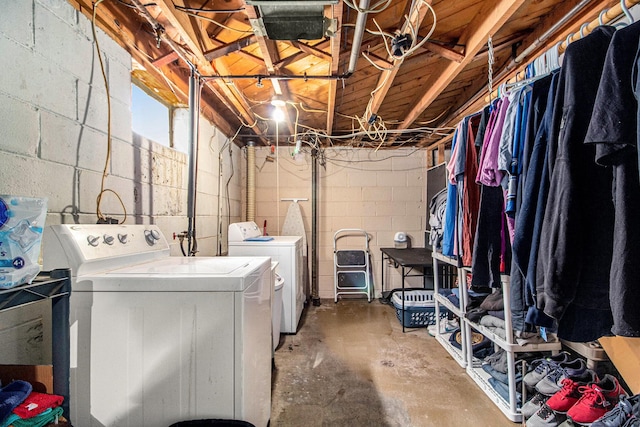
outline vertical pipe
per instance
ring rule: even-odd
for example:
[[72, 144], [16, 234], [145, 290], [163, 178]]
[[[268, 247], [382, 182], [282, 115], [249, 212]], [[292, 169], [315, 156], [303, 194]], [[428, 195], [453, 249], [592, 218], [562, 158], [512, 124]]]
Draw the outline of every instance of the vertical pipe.
[[189, 79], [189, 160], [187, 208], [188, 224], [188, 231], [187, 235], [188, 243], [188, 256], [194, 255], [197, 250], [195, 221], [196, 213], [196, 197], [197, 175], [198, 129], [199, 105], [199, 97], [200, 93], [199, 88], [200, 83], [194, 67], [191, 67], [191, 71]]
[[246, 216], [247, 221], [255, 221], [255, 171], [256, 167], [255, 152], [255, 142], [250, 140], [247, 144], [247, 174], [246, 191], [247, 195]]
[[318, 215], [317, 211], [318, 189], [318, 181], [317, 177], [318, 173], [318, 150], [313, 147], [312, 154], [312, 233], [312, 258], [311, 275], [312, 282], [311, 284], [312, 302], [314, 306], [320, 306], [318, 276], [318, 252], [317, 231]]

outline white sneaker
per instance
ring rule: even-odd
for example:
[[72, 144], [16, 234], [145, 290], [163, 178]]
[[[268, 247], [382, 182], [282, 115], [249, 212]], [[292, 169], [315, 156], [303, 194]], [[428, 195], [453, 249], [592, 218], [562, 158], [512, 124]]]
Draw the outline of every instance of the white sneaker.
[[[440, 334], [444, 334], [452, 332], [458, 328], [458, 320], [451, 320], [443, 319], [439, 322], [440, 324]], [[427, 330], [429, 335], [435, 337], [436, 333], [436, 325], [428, 325]]]

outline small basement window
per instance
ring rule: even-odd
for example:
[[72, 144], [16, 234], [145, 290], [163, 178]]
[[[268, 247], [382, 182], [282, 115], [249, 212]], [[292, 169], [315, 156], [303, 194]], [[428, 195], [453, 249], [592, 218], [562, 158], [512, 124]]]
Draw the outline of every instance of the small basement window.
[[132, 83], [132, 127], [134, 132], [148, 139], [165, 146], [169, 147], [173, 147], [173, 142], [171, 136], [172, 108], [151, 96], [145, 90]]

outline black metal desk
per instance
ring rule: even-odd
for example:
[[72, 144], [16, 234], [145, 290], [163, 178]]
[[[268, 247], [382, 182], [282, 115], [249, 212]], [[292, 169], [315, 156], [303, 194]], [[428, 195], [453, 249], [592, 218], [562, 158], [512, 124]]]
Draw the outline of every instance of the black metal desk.
[[[387, 259], [393, 262], [395, 268], [401, 267], [402, 281], [402, 287], [404, 288], [405, 278], [410, 277], [422, 276], [423, 280], [423, 288], [427, 288], [427, 278], [433, 276], [432, 261], [432, 252], [431, 248], [409, 248], [405, 249], [387, 248], [381, 248], [382, 254], [382, 275], [381, 284], [382, 292], [384, 292], [384, 271], [385, 265], [384, 260]], [[422, 272], [413, 274], [411, 272], [415, 269], [418, 269]]]

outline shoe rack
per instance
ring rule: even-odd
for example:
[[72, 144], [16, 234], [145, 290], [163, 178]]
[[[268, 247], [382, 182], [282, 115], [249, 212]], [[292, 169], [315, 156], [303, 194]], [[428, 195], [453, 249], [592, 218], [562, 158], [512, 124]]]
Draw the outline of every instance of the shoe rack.
[[[514, 422], [522, 422], [522, 416], [517, 402], [516, 387], [516, 354], [520, 352], [547, 352], [556, 353], [561, 350], [562, 345], [560, 341], [522, 346], [517, 343], [513, 335], [512, 320], [510, 306], [510, 290], [509, 276], [502, 276], [502, 285], [505, 313], [505, 322], [506, 340], [482, 325], [470, 321], [466, 316], [469, 297], [467, 287], [466, 276], [470, 269], [459, 264], [457, 259], [445, 256], [433, 249], [432, 255], [434, 272], [438, 268], [439, 262], [455, 266], [458, 272], [459, 302], [458, 308], [445, 297], [439, 293], [440, 285], [437, 275], [434, 275], [434, 292], [436, 304], [436, 339], [466, 372], [508, 419]], [[481, 361], [473, 357], [471, 341], [472, 329], [482, 334], [494, 343], [494, 347], [503, 349], [507, 356], [507, 370], [509, 394], [508, 400], [504, 398], [493, 388], [489, 382], [490, 375], [481, 368]], [[440, 320], [439, 311], [442, 304], [460, 319], [462, 343], [461, 350], [454, 347], [449, 340], [451, 333], [445, 334], [440, 334]]]

